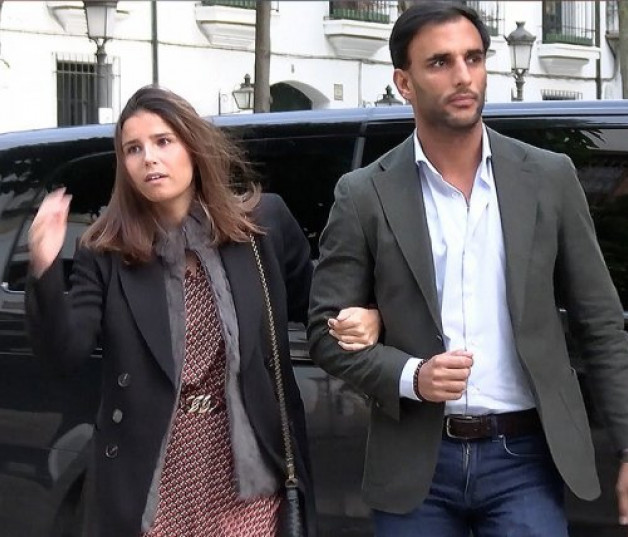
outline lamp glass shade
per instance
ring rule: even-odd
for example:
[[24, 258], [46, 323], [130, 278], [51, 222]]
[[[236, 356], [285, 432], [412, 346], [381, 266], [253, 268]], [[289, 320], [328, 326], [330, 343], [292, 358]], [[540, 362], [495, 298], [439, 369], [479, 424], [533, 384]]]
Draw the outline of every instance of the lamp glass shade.
[[93, 40], [100, 40], [105, 41], [112, 38], [115, 24], [116, 11], [117, 1], [107, 0], [85, 0], [84, 5], [87, 22], [87, 33], [89, 38]]
[[252, 110], [254, 106], [254, 87], [250, 80], [250, 75], [246, 74], [244, 78], [244, 82], [240, 84], [240, 88], [233, 90], [232, 94], [236, 102], [238, 109], [243, 110]]
[[527, 71], [530, 66], [532, 48], [536, 38], [524, 28], [524, 22], [517, 22], [517, 28], [505, 38], [510, 50], [511, 62], [511, 69], [519, 71], [523, 70]]

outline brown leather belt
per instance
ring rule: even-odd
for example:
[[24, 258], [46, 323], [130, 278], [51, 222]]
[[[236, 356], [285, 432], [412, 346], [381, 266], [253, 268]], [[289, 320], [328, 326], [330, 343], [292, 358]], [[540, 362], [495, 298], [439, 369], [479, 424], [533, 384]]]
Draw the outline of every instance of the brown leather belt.
[[444, 436], [451, 439], [470, 441], [502, 436], [520, 436], [534, 434], [542, 432], [542, 424], [535, 408], [523, 411], [475, 416], [461, 415], [450, 415], [445, 417], [443, 432]]

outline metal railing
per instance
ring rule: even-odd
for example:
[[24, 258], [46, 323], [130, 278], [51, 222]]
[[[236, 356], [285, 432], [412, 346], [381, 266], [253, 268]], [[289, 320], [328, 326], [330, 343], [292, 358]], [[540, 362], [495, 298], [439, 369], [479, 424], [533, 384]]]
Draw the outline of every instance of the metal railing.
[[256, 5], [256, 0], [201, 0], [201, 4], [204, 5], [213, 6], [217, 5], [231, 7], [249, 9], [255, 9]]
[[617, 0], [606, 0], [606, 32], [612, 34], [618, 34], [619, 30], [619, 22], [618, 9], [619, 9]]
[[368, 0], [337, 0], [329, 2], [329, 17], [332, 19], [344, 19], [387, 24], [391, 22], [391, 15], [396, 12], [396, 6], [397, 2], [390, 1]]
[[[95, 58], [90, 55], [54, 54], [56, 68], [55, 70], [57, 97], [57, 126], [64, 126], [99, 123], [98, 97], [97, 92], [98, 78]], [[113, 111], [115, 117], [119, 111], [119, 65], [118, 58], [109, 56], [105, 69], [107, 94], [106, 99]]]
[[571, 1], [543, 0], [543, 43], [559, 43], [588, 46], [592, 46], [595, 41], [595, 3], [587, 1]]
[[488, 29], [491, 36], [497, 36], [504, 35], [504, 25], [503, 6], [501, 1], [465, 1], [464, 4], [474, 9], [478, 14]]

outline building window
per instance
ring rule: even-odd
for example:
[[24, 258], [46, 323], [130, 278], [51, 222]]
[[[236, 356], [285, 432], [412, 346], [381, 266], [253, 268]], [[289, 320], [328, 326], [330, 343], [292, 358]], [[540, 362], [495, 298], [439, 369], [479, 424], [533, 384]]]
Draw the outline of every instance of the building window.
[[329, 2], [329, 17], [332, 19], [345, 19], [388, 24], [391, 20], [391, 16], [394, 9], [396, 15], [396, 2], [389, 1], [367, 0], [338, 0]]
[[595, 2], [583, 1], [571, 1], [565, 2], [553, 0], [544, 0], [543, 5], [543, 43], [560, 43], [589, 46], [593, 46], [595, 39]]
[[618, 33], [619, 29], [618, 4], [617, 0], [607, 0], [606, 5], [606, 29], [607, 33], [616, 34]]
[[583, 98], [583, 94], [581, 92], [566, 90], [542, 89], [544, 90], [541, 90], [542, 100], [547, 101], [554, 100], [552, 101], [563, 100], [580, 100]]
[[66, 126], [96, 123], [98, 119], [98, 111], [96, 77], [96, 62], [58, 61], [56, 65], [57, 85], [57, 126]]
[[476, 11], [486, 26], [491, 36], [499, 36], [504, 35], [504, 22], [503, 7], [499, 1], [465, 1], [464, 4]]
[[[99, 122], [97, 87], [98, 82], [95, 57], [91, 56], [78, 57], [57, 54], [55, 57], [56, 65], [57, 93], [57, 126], [66, 126], [90, 124]], [[119, 99], [116, 94], [117, 80], [119, 78], [117, 58], [108, 58], [113, 62], [106, 65], [107, 90], [106, 103], [113, 113], [119, 110]]]

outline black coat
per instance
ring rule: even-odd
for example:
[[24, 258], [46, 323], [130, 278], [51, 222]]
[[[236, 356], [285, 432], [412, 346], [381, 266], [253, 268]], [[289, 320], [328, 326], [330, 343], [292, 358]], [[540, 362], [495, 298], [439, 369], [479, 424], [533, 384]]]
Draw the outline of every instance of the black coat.
[[[72, 290], [64, 297], [61, 263], [58, 259], [40, 279], [29, 278], [26, 293], [27, 320], [35, 354], [61, 371], [70, 372], [87, 359], [100, 339], [103, 349], [102, 399], [96, 420], [88, 489], [86, 534], [90, 537], [139, 537], [141, 529], [141, 520], [163, 439], [167, 433], [177, 394], [163, 267], [158, 260], [131, 266], [124, 263], [118, 254], [98, 253], [82, 248], [77, 251], [71, 277]], [[307, 507], [309, 529], [313, 535], [314, 511], [307, 450], [303, 406], [291, 366], [288, 337], [288, 321], [305, 322], [312, 271], [308, 243], [296, 221], [278, 196], [264, 195], [256, 214], [257, 223], [267, 232], [259, 241], [274, 310], [288, 407], [296, 438], [297, 466]], [[269, 367], [271, 357], [261, 284], [251, 246], [247, 243], [230, 243], [219, 248], [232, 293], [238, 320], [240, 353], [240, 386], [243, 403], [264, 458], [282, 482], [284, 460], [279, 414]]]

